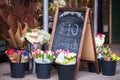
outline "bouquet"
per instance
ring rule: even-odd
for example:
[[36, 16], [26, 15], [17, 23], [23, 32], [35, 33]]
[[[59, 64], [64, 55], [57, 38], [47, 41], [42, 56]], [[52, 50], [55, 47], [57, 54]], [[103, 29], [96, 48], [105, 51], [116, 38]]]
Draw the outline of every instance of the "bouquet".
[[18, 63], [23, 63], [28, 62], [29, 58], [29, 52], [25, 50], [20, 50], [12, 48], [5, 51], [6, 56], [7, 55], [11, 62]]
[[112, 52], [112, 51], [108, 45], [107, 46], [103, 46], [99, 47], [96, 49], [97, 53], [99, 53], [100, 56], [101, 54], [101, 58], [106, 61], [119, 61], [120, 60], [120, 56], [119, 56], [114, 52]]
[[66, 50], [59, 49], [57, 50], [56, 51], [57, 56], [55, 61], [57, 64], [68, 65], [76, 64], [76, 53], [71, 52], [68, 50], [64, 51]]
[[51, 42], [50, 41], [50, 34], [43, 30], [36, 29], [32, 29], [32, 31], [30, 28], [29, 31], [21, 38], [24, 38], [29, 42], [32, 44], [43, 44]]
[[101, 46], [104, 44], [105, 40], [105, 35], [101, 33], [98, 33], [96, 37], [95, 38], [95, 43], [96, 47]]
[[105, 41], [105, 35], [101, 33], [98, 33], [96, 37], [95, 38], [96, 51], [98, 59], [101, 58], [102, 58], [101, 52], [103, 48], [103, 45]]
[[100, 33], [96, 35], [98, 36], [95, 37], [96, 51], [98, 59], [102, 59], [106, 61], [119, 61], [120, 59], [120, 57], [115, 54], [117, 53], [113, 52], [112, 52], [111, 48], [107, 45], [106, 46], [104, 45], [103, 45], [105, 41], [105, 35], [101, 33]]
[[119, 61], [120, 60], [120, 56], [116, 56], [118, 55], [114, 52], [113, 53], [109, 46], [105, 46], [107, 47], [103, 46], [102, 55], [103, 60], [108, 61]]
[[39, 49], [35, 50], [33, 50], [32, 53], [33, 59], [34, 59], [36, 63], [52, 63], [54, 60], [55, 59], [54, 52], [48, 50], [46, 51], [45, 52]]

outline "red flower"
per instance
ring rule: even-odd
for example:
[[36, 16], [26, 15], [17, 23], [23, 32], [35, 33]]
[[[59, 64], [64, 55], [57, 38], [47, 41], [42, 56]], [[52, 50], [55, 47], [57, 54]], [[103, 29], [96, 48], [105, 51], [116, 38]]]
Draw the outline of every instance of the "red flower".
[[103, 34], [102, 33], [98, 33], [97, 36], [99, 36], [101, 38]]
[[13, 54], [15, 51], [15, 49], [9, 49], [4, 53], [9, 54]]

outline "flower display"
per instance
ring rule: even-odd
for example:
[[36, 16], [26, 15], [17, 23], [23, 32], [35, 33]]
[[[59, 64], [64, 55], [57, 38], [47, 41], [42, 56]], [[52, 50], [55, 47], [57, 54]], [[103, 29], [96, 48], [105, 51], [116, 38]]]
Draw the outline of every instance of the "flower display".
[[56, 11], [56, 7], [65, 7], [66, 5], [66, 1], [64, 0], [52, 0], [54, 1], [50, 2], [49, 7], [49, 13], [51, 16], [55, 16], [54, 15]]
[[98, 33], [96, 37], [95, 38], [95, 45], [98, 46], [102, 46], [104, 44], [105, 40], [105, 35], [101, 33]]
[[53, 2], [55, 6], [59, 7], [63, 7], [67, 5], [66, 4], [65, 0], [54, 0]]
[[76, 53], [71, 52], [68, 50], [64, 51], [66, 50], [59, 49], [57, 50], [56, 51], [57, 56], [55, 61], [57, 64], [68, 65], [76, 64]]
[[32, 55], [36, 63], [52, 63], [54, 60], [55, 59], [54, 52], [48, 50], [44, 51], [43, 51], [39, 49], [35, 50], [33, 50], [32, 53]]
[[7, 55], [11, 62], [16, 62], [16, 63], [20, 62], [21, 63], [28, 62], [29, 58], [29, 52], [25, 50], [21, 50], [13, 48], [6, 50], [5, 53]]
[[106, 46], [97, 46], [96, 49], [97, 56], [98, 58], [102, 58], [104, 54], [105, 55], [107, 56], [110, 52], [111, 54], [111, 48], [110, 50], [109, 46], [104, 47]]
[[50, 34], [47, 32], [43, 30], [35, 29], [32, 30], [26, 33], [23, 37], [26, 39], [28, 39], [26, 40], [32, 44], [43, 44], [51, 42], [50, 41]]
[[120, 57], [118, 55], [117, 56], [115, 52], [112, 52], [111, 48], [107, 45], [106, 46], [104, 45], [105, 39], [105, 35], [101, 33], [98, 33], [96, 37], [95, 36], [95, 41], [96, 49], [97, 57], [98, 59], [102, 59], [106, 61], [119, 61], [120, 59]]
[[105, 41], [105, 35], [101, 33], [100, 34], [99, 32], [95, 38], [95, 44], [96, 48], [97, 58], [102, 58], [103, 48], [104, 48], [103, 45]]
[[96, 51], [99, 57], [97, 58], [100, 58], [101, 60], [101, 58], [106, 61], [119, 61], [120, 60], [120, 56], [119, 56], [114, 52], [112, 52], [112, 51], [108, 45], [106, 46], [101, 46], [96, 48]]

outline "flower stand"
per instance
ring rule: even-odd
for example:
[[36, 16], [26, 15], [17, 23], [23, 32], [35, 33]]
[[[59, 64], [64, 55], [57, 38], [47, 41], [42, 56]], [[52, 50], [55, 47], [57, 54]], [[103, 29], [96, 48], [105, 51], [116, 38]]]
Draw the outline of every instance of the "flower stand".
[[37, 78], [43, 79], [47, 79], [50, 78], [51, 70], [51, 63], [47, 63], [43, 64], [39, 63], [35, 63], [36, 65], [36, 72]]
[[115, 75], [116, 71], [116, 63], [118, 62], [114, 61], [106, 61], [102, 60], [102, 74], [108, 76], [110, 76]]
[[76, 65], [57, 65], [58, 70], [58, 74], [59, 80], [75, 80], [75, 71]]
[[25, 64], [27, 63], [14, 63], [10, 62], [11, 77], [14, 78], [24, 78], [25, 74]]

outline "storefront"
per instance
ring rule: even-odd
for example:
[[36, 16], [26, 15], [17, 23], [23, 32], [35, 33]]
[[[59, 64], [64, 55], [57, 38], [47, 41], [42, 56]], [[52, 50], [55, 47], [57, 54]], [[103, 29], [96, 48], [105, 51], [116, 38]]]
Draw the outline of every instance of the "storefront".
[[[120, 1], [116, 0], [98, 0], [98, 18], [97, 22], [98, 22], [97, 30], [98, 34], [99, 32], [105, 34], [106, 36], [106, 40], [105, 40], [106, 42], [104, 43], [117, 44], [115, 43], [119, 44], [120, 42], [119, 31], [120, 33], [119, 22], [120, 14], [119, 16], [120, 10], [119, 12], [120, 5], [119, 7]], [[81, 8], [90, 7], [92, 12], [94, 12], [94, 0], [63, 0], [66, 2], [66, 6], [64, 7], [71, 8]], [[36, 15], [36, 17], [42, 17], [43, 13], [43, 0], [18, 0], [20, 4], [22, 4], [27, 8], [30, 4], [30, 2], [34, 2], [38, 4], [39, 5], [38, 7], [39, 9], [35, 12], [40, 15]], [[48, 3], [49, 7], [48, 5], [49, 14], [47, 15], [51, 16], [54, 16], [55, 12], [55, 6], [53, 4], [53, 0], [49, 0], [49, 5]], [[33, 25], [34, 20], [33, 22], [33, 17], [30, 17], [28, 14], [28, 18], [31, 18], [32, 20], [28, 19], [29, 23], [32, 23], [28, 25], [32, 26], [31, 27], [31, 28], [35, 28], [33, 27], [37, 25]], [[15, 4], [15, 0], [4, 0], [8, 3], [7, 4], [13, 5], [11, 4]], [[43, 18], [39, 18], [39, 26], [43, 26]], [[49, 25], [52, 26], [53, 19], [51, 20], [50, 18], [49, 23]], [[49, 30], [50, 33], [52, 30], [51, 26]], [[4, 38], [0, 38], [2, 41], [3, 39]], [[33, 14], [35, 13], [31, 14], [29, 15], [35, 15]], [[21, 16], [22, 18], [22, 14], [21, 12]], [[2, 4], [1, 9], [3, 6]], [[30, 9], [29, 12], [31, 13]], [[18, 11], [20, 9], [19, 7]], [[92, 13], [93, 15], [95, 14], [93, 13]], [[4, 29], [6, 29], [5, 26]], [[94, 15], [93, 18], [94, 20]]]

